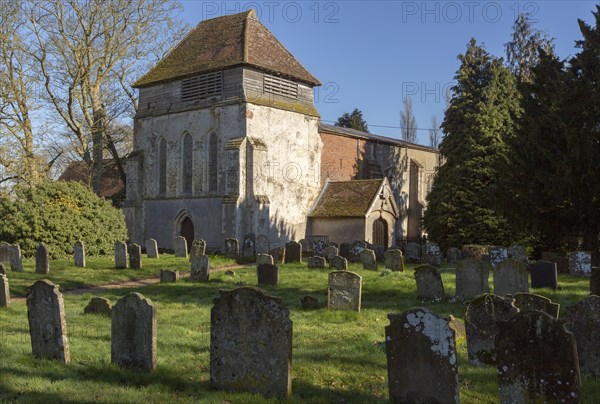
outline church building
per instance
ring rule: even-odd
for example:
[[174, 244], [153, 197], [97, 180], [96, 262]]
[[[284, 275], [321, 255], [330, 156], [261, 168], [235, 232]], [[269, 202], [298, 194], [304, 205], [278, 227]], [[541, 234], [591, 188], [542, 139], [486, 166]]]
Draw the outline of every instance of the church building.
[[226, 238], [253, 239], [259, 253], [293, 240], [321, 238], [338, 243], [358, 239], [387, 247], [422, 238], [420, 219], [439, 159], [436, 149], [346, 128], [323, 124], [313, 102], [314, 87], [321, 85], [257, 18], [253, 10], [203, 21], [134, 85], [139, 91], [139, 108], [134, 120], [134, 150], [127, 159], [127, 189], [124, 209], [131, 241], [140, 243], [149, 238], [157, 239], [159, 248], [172, 249], [175, 237], [182, 235], [190, 241], [197, 237], [206, 240], [208, 250], [221, 249]]

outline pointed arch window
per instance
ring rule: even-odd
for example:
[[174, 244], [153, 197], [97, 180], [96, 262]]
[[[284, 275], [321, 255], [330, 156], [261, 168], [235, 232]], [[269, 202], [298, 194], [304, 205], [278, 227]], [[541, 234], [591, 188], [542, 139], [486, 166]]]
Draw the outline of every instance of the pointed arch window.
[[216, 192], [218, 183], [218, 174], [217, 170], [218, 164], [218, 141], [216, 133], [212, 133], [209, 138], [208, 178], [209, 185], [207, 190], [210, 192]]
[[184, 136], [182, 144], [182, 192], [185, 194], [191, 194], [192, 190], [192, 179], [193, 161], [193, 144], [191, 135], [186, 133]]
[[167, 187], [167, 141], [163, 138], [159, 141], [158, 160], [158, 181], [159, 195], [165, 195]]

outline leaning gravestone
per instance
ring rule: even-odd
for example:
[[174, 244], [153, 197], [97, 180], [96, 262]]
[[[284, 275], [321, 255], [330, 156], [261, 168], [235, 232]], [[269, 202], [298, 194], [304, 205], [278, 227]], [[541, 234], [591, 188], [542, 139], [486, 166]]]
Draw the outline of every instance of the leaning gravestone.
[[242, 253], [243, 257], [253, 257], [256, 255], [255, 240], [255, 235], [253, 234], [249, 234], [244, 237]]
[[174, 253], [175, 257], [180, 257], [187, 258], [188, 256], [187, 240], [182, 236], [179, 236], [175, 238], [174, 243]]
[[324, 250], [324, 256], [328, 261], [333, 257], [337, 255], [339, 255], [339, 249], [334, 245], [328, 245]]
[[205, 240], [201, 239], [195, 239], [192, 243], [192, 245], [190, 251], [190, 256], [193, 255], [205, 255], [206, 249], [206, 244]]
[[98, 314], [102, 315], [111, 316], [112, 308], [111, 302], [109, 299], [100, 297], [93, 297], [88, 304], [84, 309], [84, 314]]
[[592, 269], [592, 273], [590, 279], [590, 294], [600, 296], [600, 267], [593, 267]]
[[438, 268], [428, 265], [423, 265], [416, 268], [414, 274], [416, 282], [417, 292], [417, 298], [423, 300], [441, 300], [445, 299], [445, 294], [440, 272]]
[[402, 251], [398, 249], [389, 249], [384, 253], [385, 259], [385, 268], [389, 269], [393, 271], [399, 271], [404, 272], [404, 262], [403, 258]]
[[10, 258], [10, 263], [11, 271], [19, 272], [23, 272], [22, 257], [20, 246], [17, 244], [11, 246], [9, 254]]
[[227, 238], [225, 241], [225, 257], [228, 258], [234, 259], [238, 259], [239, 255], [239, 243], [237, 239], [235, 238]]
[[575, 336], [579, 366], [582, 373], [598, 378], [600, 375], [600, 296], [590, 296], [575, 304], [567, 307], [565, 316], [563, 320], [568, 331], [572, 332]]
[[347, 259], [351, 258], [350, 257], [350, 243], [344, 242], [339, 245], [339, 255]]
[[286, 263], [285, 258], [285, 247], [277, 247], [269, 251], [269, 254], [273, 257], [274, 263], [275, 264], [284, 264]]
[[367, 248], [367, 245], [365, 241], [357, 240], [350, 242], [349, 258], [348, 259], [349, 262], [360, 262], [361, 260], [361, 255], [363, 251]]
[[162, 283], [177, 282], [179, 278], [179, 271], [177, 270], [161, 270], [160, 275], [160, 282]]
[[85, 249], [84, 245], [82, 241], [79, 240], [75, 243], [74, 248], [74, 265], [77, 267], [85, 267], [86, 265], [85, 254]]
[[0, 278], [0, 307], [7, 307], [11, 304], [10, 295], [9, 284], [7, 276], [1, 273]]
[[128, 258], [127, 245], [123, 242], [116, 242], [114, 246], [115, 262], [116, 269], [124, 269], [128, 267]]
[[285, 262], [287, 263], [298, 262], [302, 262], [302, 250], [303, 252], [302, 246], [299, 242], [291, 241], [286, 244], [285, 249], [285, 255], [286, 253]]
[[408, 263], [420, 263], [421, 254], [420, 253], [420, 249], [421, 249], [419, 244], [414, 242], [410, 242], [406, 244], [405, 249], [405, 253], [404, 255]]
[[117, 301], [112, 310], [111, 353], [111, 362], [121, 367], [145, 371], [153, 371], [156, 367], [157, 325], [155, 308], [152, 302], [139, 293], [130, 293]]
[[542, 252], [542, 257], [541, 255], [542, 260], [551, 262], [556, 263], [558, 272], [563, 273], [569, 273], [569, 262], [568, 258], [561, 255], [555, 252]]
[[372, 270], [377, 270], [378, 268], [377, 262], [376, 259], [375, 251], [370, 249], [364, 249], [361, 254], [361, 259], [363, 267], [363, 269]]
[[256, 264], [258, 265], [263, 264], [267, 264], [274, 265], [274, 260], [272, 256], [268, 254], [257, 254], [256, 259]]
[[591, 276], [591, 270], [592, 266], [591, 259], [591, 255], [589, 252], [581, 251], [577, 251], [569, 253], [569, 270], [571, 275], [587, 276]]
[[332, 310], [351, 310], [360, 311], [361, 307], [362, 277], [355, 273], [347, 271], [335, 271], [330, 273], [329, 272], [328, 291], [328, 308]]
[[343, 271], [347, 270], [348, 266], [348, 262], [347, 262], [346, 258], [339, 256], [333, 256], [329, 263], [330, 264], [330, 268]]
[[512, 318], [497, 322], [498, 332], [495, 339], [496, 351], [496, 363], [500, 393], [500, 403], [540, 403], [544, 402], [561, 403], [581, 403], [581, 383], [574, 335], [564, 329], [563, 323], [542, 312], [536, 311], [517, 312]]
[[489, 293], [489, 270], [490, 264], [473, 258], [467, 258], [467, 259], [459, 261], [456, 266], [456, 296], [460, 299], [472, 299], [484, 293]]
[[560, 304], [554, 303], [548, 298], [539, 295], [526, 293], [518, 293], [513, 296], [514, 300], [514, 305], [521, 311], [528, 311], [535, 310], [542, 311], [554, 318], [557, 319], [559, 315]]
[[261, 264], [257, 266], [257, 276], [259, 285], [272, 285], [277, 286], [279, 281], [278, 272], [278, 268], [276, 265], [268, 264]]
[[49, 274], [49, 254], [47, 246], [43, 243], [40, 243], [37, 249], [36, 254], [36, 273], [43, 274]]
[[528, 279], [529, 275], [527, 271], [527, 264], [522, 261], [517, 261], [510, 259], [499, 263], [493, 272], [494, 295], [495, 294], [499, 296], [513, 295], [517, 293], [528, 293]]
[[152, 259], [157, 259], [159, 258], [159, 254], [156, 240], [152, 238], [150, 238], [146, 240], [145, 245], [146, 250], [147, 258]]
[[308, 268], [325, 268], [325, 264], [326, 264], [325, 258], [317, 256], [313, 256], [308, 259], [308, 263], [307, 264]]
[[142, 256], [141, 247], [139, 244], [133, 243], [131, 245], [130, 243], [128, 250], [129, 254], [130, 266], [131, 269], [141, 269], [142, 267]]
[[66, 363], [70, 363], [70, 355], [65, 316], [64, 304], [62, 295], [59, 290], [59, 286], [54, 284], [48, 280], [39, 280], [29, 287], [27, 297], [27, 307], [29, 327], [33, 355], [38, 358], [55, 359]]
[[190, 267], [191, 265], [190, 278], [191, 281], [200, 281], [205, 282], [209, 281], [210, 271], [209, 258], [205, 255], [193, 254], [191, 257]]
[[242, 287], [232, 290], [220, 290], [218, 298], [214, 299], [214, 305], [211, 310], [210, 347], [210, 383], [213, 388], [234, 391], [241, 391], [285, 398], [290, 396], [292, 385], [291, 373], [292, 349], [292, 323], [288, 309], [283, 306], [281, 298], [270, 296], [262, 289], [250, 287]]
[[441, 251], [437, 243], [431, 242], [426, 242], [423, 250], [423, 254], [422, 261], [423, 263], [435, 266], [440, 266], [442, 262], [442, 256]]
[[531, 276], [531, 288], [549, 288], [555, 290], [557, 289], [557, 268], [556, 263], [551, 262], [547, 261], [538, 261], [531, 266], [530, 270]]
[[520, 310], [513, 303], [513, 299], [505, 299], [499, 296], [492, 294], [484, 294], [473, 300], [469, 305], [465, 313], [465, 326], [467, 341], [468, 359], [478, 364], [494, 365], [496, 360], [495, 340], [498, 330], [496, 322], [502, 320], [507, 320]]
[[489, 261], [493, 268], [497, 268], [498, 264], [508, 259], [509, 259], [509, 253], [507, 248], [499, 246], [496, 246], [489, 249]]
[[448, 264], [456, 264], [461, 258], [461, 252], [458, 248], [452, 247], [446, 251], [446, 259]]
[[448, 325], [447, 321], [426, 309], [422, 308], [412, 308], [400, 314], [389, 314], [390, 325], [385, 327], [386, 337], [386, 346], [389, 392], [390, 402], [407, 403], [413, 402], [426, 403], [459, 403], [458, 365], [456, 352], [455, 333]]

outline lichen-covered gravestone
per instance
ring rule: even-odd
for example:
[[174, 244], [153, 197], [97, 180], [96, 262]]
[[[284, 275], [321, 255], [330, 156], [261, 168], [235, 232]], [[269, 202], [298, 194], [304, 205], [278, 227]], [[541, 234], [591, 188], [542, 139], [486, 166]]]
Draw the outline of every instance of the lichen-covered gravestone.
[[567, 329], [575, 335], [580, 370], [582, 373], [596, 377], [600, 377], [600, 296], [590, 296], [573, 305], [566, 307], [566, 313], [564, 317], [564, 321]]
[[530, 268], [531, 278], [531, 288], [547, 288], [551, 289], [556, 290], [557, 286], [557, 268], [556, 263], [551, 262], [547, 261], [537, 261], [536, 263], [532, 264]]
[[431, 242], [426, 242], [423, 251], [423, 256], [422, 261], [423, 263], [435, 266], [440, 266], [442, 261], [441, 251], [437, 243]]
[[325, 266], [326, 262], [324, 257], [314, 256], [313, 256], [308, 259], [308, 263], [307, 264], [308, 268], [325, 268]]
[[159, 258], [159, 254], [156, 240], [152, 238], [150, 238], [145, 241], [145, 245], [147, 258], [152, 259], [157, 259]]
[[339, 249], [334, 245], [328, 245], [324, 250], [324, 256], [328, 261], [333, 257], [337, 255], [339, 255]]
[[128, 258], [127, 245], [123, 242], [116, 242], [114, 245], [115, 265], [116, 269], [126, 269], [128, 266]]
[[0, 274], [0, 307], [7, 307], [9, 306], [11, 302], [10, 297], [9, 282], [7, 276], [3, 274]]
[[551, 317], [556, 318], [559, 316], [560, 304], [554, 303], [548, 298], [539, 295], [526, 293], [518, 293], [513, 295], [514, 301], [514, 305], [521, 311], [528, 311], [535, 310], [542, 311], [550, 315]]
[[283, 306], [281, 298], [271, 296], [259, 288], [242, 287], [232, 290], [220, 290], [211, 311], [210, 348], [210, 383], [213, 388], [226, 390], [259, 393], [269, 397], [275, 396], [281, 398], [290, 397], [292, 385], [292, 323], [288, 309]]
[[446, 260], [448, 264], [456, 264], [461, 258], [461, 252], [458, 248], [452, 247], [446, 250]]
[[329, 263], [330, 264], [330, 268], [338, 270], [347, 270], [348, 266], [348, 262], [347, 262], [346, 258], [339, 256], [336, 256], [332, 257]]
[[111, 353], [111, 362], [121, 367], [145, 371], [153, 371], [156, 367], [157, 325], [155, 308], [152, 302], [139, 293], [130, 293], [117, 301], [112, 310]]
[[489, 293], [489, 270], [490, 264], [473, 258], [467, 258], [467, 259], [459, 261], [456, 266], [456, 296], [460, 299], [472, 299], [484, 293]]
[[163, 283], [176, 282], [179, 278], [179, 271], [177, 270], [161, 270], [160, 275], [160, 282]]
[[9, 255], [11, 271], [19, 272], [23, 272], [22, 259], [22, 255], [20, 247], [18, 244], [15, 244], [10, 247]]
[[49, 274], [49, 254], [47, 246], [43, 243], [40, 243], [36, 251], [36, 273], [43, 274]]
[[398, 249], [389, 249], [384, 253], [385, 261], [385, 268], [389, 269], [393, 271], [399, 271], [404, 272], [404, 262], [403, 258], [402, 251]]
[[201, 239], [195, 239], [192, 243], [192, 245], [190, 249], [190, 261], [192, 255], [205, 255], [206, 249], [206, 244], [205, 240]]
[[176, 237], [173, 243], [174, 247], [174, 253], [175, 257], [178, 257], [187, 258], [188, 256], [187, 240], [182, 236], [177, 236], [179, 237]]
[[328, 289], [328, 308], [334, 310], [351, 310], [360, 311], [361, 307], [362, 279], [358, 274], [347, 271], [335, 271], [330, 273], [329, 272]]
[[561, 403], [579, 403], [581, 399], [581, 385], [574, 334], [565, 330], [563, 323], [540, 311], [524, 311], [516, 314], [510, 318], [497, 323], [498, 331], [495, 339], [496, 351], [496, 363], [500, 393], [500, 403], [540, 403], [544, 402]]
[[238, 259], [239, 255], [239, 243], [237, 239], [235, 238], [227, 238], [225, 241], [225, 257], [228, 258], [234, 259]]
[[467, 346], [468, 358], [475, 363], [493, 365], [496, 359], [495, 344], [495, 340], [498, 330], [496, 325], [496, 321], [507, 320], [520, 310], [515, 306], [512, 299], [507, 299], [491, 294], [484, 294], [473, 300], [469, 305], [465, 313], [465, 327], [467, 339]]
[[285, 262], [287, 263], [298, 262], [302, 262], [302, 253], [303, 249], [301, 244], [295, 241], [291, 241], [286, 244], [285, 249]]
[[455, 333], [448, 325], [447, 321], [426, 309], [422, 308], [412, 308], [400, 314], [389, 314], [390, 325], [385, 327], [386, 337], [386, 346], [389, 392], [390, 402], [409, 403], [459, 403], [458, 365], [456, 352]]
[[370, 249], [364, 249], [361, 254], [361, 258], [362, 264], [364, 269], [373, 270], [377, 270], [378, 268], [377, 262], [376, 259], [375, 251]]
[[130, 244], [128, 249], [129, 254], [130, 266], [131, 269], [141, 269], [142, 267], [142, 257], [141, 246], [135, 243], [131, 243], [133, 244]]
[[278, 273], [278, 268], [276, 265], [268, 264], [261, 264], [257, 266], [257, 277], [259, 285], [272, 285], [277, 286], [279, 280]]
[[85, 249], [84, 245], [82, 241], [79, 240], [75, 243], [74, 248], [74, 265], [77, 267], [85, 267], [86, 265], [85, 253]]
[[569, 253], [569, 270], [571, 275], [587, 276], [591, 275], [592, 262], [591, 261], [591, 255], [589, 252], [581, 251], [578, 251]]
[[493, 268], [496, 268], [501, 262], [506, 260], [509, 259], [509, 253], [507, 248], [499, 246], [496, 246], [489, 249], [489, 261]]
[[64, 304], [62, 295], [59, 290], [59, 286], [54, 284], [48, 280], [39, 280], [29, 287], [27, 297], [27, 305], [29, 329], [34, 357], [59, 360], [65, 363], [70, 363], [70, 355], [65, 316]]
[[529, 293], [528, 280], [529, 274], [527, 270], [527, 264], [522, 261], [517, 261], [510, 259], [499, 263], [493, 272], [494, 295], [495, 294], [499, 296], [513, 295], [517, 293]]
[[416, 282], [417, 294], [417, 298], [423, 300], [441, 300], [445, 299], [444, 289], [440, 272], [438, 268], [428, 265], [423, 265], [416, 268], [414, 274]]
[[355, 240], [350, 243], [349, 250], [349, 256], [348, 261], [353, 262], [360, 262], [361, 260], [361, 255], [363, 251], [367, 248], [367, 245], [365, 241], [359, 240]]
[[420, 251], [421, 249], [419, 244], [414, 242], [410, 242], [408, 243], [407, 243], [404, 250], [405, 254], [404, 255], [408, 263], [420, 263], [420, 260], [421, 256]]
[[84, 314], [98, 314], [102, 315], [111, 316], [112, 309], [112, 305], [110, 300], [106, 298], [98, 297], [93, 297], [88, 304], [84, 309]]
[[191, 257], [190, 267], [191, 265], [190, 280], [193, 281], [200, 281], [204, 282], [209, 281], [210, 273], [210, 269], [209, 260], [208, 256], [204, 255], [196, 254], [192, 254]]
[[256, 263], [257, 265], [264, 264], [268, 264], [272, 265], [274, 264], [274, 260], [272, 256], [268, 254], [257, 254], [256, 259]]

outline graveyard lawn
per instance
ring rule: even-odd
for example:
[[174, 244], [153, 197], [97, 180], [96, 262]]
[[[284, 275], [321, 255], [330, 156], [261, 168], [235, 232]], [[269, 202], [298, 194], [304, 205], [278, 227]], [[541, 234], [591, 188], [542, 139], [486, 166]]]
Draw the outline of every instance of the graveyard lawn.
[[[33, 359], [28, 331], [26, 305], [21, 300], [0, 311], [0, 402], [92, 402], [115, 403], [164, 402], [233, 402], [237, 403], [278, 402], [254, 394], [224, 392], [210, 389], [209, 374], [210, 310], [220, 289], [231, 289], [244, 285], [257, 286], [256, 268], [234, 269], [234, 275], [219, 271], [210, 273], [210, 282], [192, 282], [185, 280], [136, 288], [115, 288], [101, 294], [114, 302], [131, 292], [139, 292], [155, 304], [157, 316], [157, 368], [151, 374], [122, 369], [111, 364], [111, 318], [99, 315], [82, 314], [93, 294], [63, 294], [71, 356], [71, 364]], [[290, 310], [293, 323], [292, 379], [292, 403], [342, 403], [387, 402], [388, 394], [384, 329], [389, 323], [387, 313], [398, 313], [419, 305], [443, 317], [451, 315], [464, 320], [466, 303], [452, 298], [437, 302], [424, 302], [417, 300], [412, 264], [403, 272], [363, 270], [361, 263], [349, 263], [349, 270], [362, 276], [362, 311], [331, 311], [326, 308], [328, 269], [308, 269], [306, 263], [279, 265], [279, 285], [262, 287], [270, 294], [281, 297]], [[113, 270], [114, 262], [109, 259], [88, 259], [88, 268], [78, 269], [69, 262], [51, 262], [49, 279], [71, 288], [131, 277], [158, 276], [160, 269], [190, 269], [187, 259], [162, 256], [159, 260], [144, 260], [143, 270]], [[466, 343], [463, 337], [457, 339], [459, 366], [460, 399], [462, 403], [480, 403], [499, 402], [496, 368], [472, 366], [467, 360]], [[559, 290], [530, 289], [530, 293], [540, 294], [561, 305], [560, 316], [564, 315], [566, 307], [588, 296], [589, 278], [559, 274]], [[12, 295], [24, 294], [25, 288], [42, 276], [33, 274], [33, 262], [26, 261], [24, 274], [8, 272]], [[600, 380], [583, 377], [583, 403], [600, 403]], [[441, 270], [446, 296], [454, 296], [454, 269], [447, 267]], [[319, 302], [316, 310], [302, 310], [300, 300], [305, 295], [317, 297]]]

